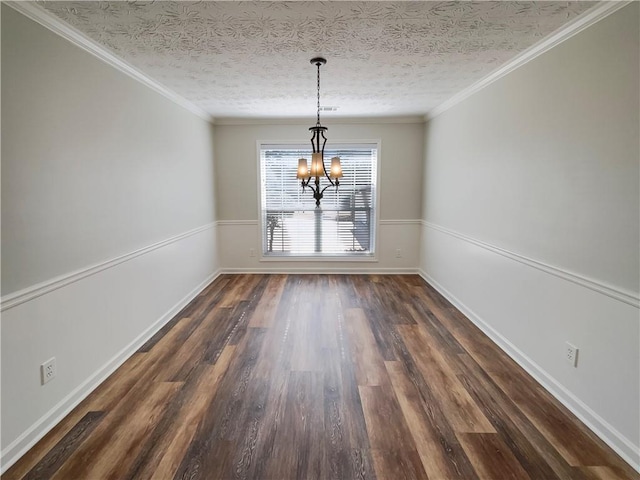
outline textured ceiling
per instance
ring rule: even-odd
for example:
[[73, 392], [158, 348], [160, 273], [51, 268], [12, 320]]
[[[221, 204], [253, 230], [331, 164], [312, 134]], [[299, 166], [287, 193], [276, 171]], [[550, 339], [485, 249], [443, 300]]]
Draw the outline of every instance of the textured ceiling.
[[217, 117], [286, 117], [315, 116], [316, 72], [309, 59], [320, 54], [329, 61], [322, 69], [322, 106], [339, 106], [339, 110], [322, 116], [383, 116], [423, 114], [493, 71], [521, 52], [555, 31], [580, 14], [595, 6], [596, 2], [510, 1], [453, 2], [338, 1], [328, 2], [217, 2], [90, 2], [45, 2], [39, 4], [150, 77]]

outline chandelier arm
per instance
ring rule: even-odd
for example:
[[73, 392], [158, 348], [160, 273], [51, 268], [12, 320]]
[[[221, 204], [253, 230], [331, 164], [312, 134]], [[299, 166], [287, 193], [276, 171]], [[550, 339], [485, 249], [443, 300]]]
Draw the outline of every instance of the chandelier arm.
[[323, 168], [324, 174], [328, 181], [329, 181], [329, 185], [328, 185], [324, 188], [323, 188], [322, 192], [328, 188], [331, 187], [337, 187], [338, 185], [338, 180], [334, 181], [332, 179], [325, 169], [324, 168], [324, 157], [323, 159]]
[[317, 186], [313, 186], [315, 185], [311, 183], [311, 179], [316, 178], [314, 177], [310, 177], [305, 181], [304, 179], [302, 182], [303, 189], [306, 188], [310, 188], [314, 195], [317, 190]]
[[[324, 159], [324, 150], [327, 140], [327, 139], [324, 134], [324, 130], [322, 130], [321, 129], [320, 134], [323, 140], [321, 151], [323, 155], [323, 161]], [[324, 166], [324, 163], [323, 164]]]
[[333, 187], [334, 185], [335, 187], [335, 182], [331, 179], [330, 175], [327, 172], [325, 168], [324, 170], [324, 158], [323, 161], [323, 167], [324, 175]]
[[326, 167], [325, 169], [324, 150], [327, 140], [327, 139], [324, 134], [324, 131], [320, 131], [320, 134], [323, 140], [322, 146], [320, 152], [321, 150], [322, 158], [322, 163], [323, 171], [325, 176], [329, 181], [331, 185], [334, 185], [334, 183], [327, 172]]
[[335, 181], [333, 181], [329, 175], [328, 175], [325, 170], [325, 176], [330, 183], [329, 187], [330, 186], [335, 186], [337, 185]]
[[323, 194], [326, 189], [332, 187], [337, 187], [338, 185], [334, 182], [332, 180], [331, 184], [327, 185], [322, 189], [320, 193]]

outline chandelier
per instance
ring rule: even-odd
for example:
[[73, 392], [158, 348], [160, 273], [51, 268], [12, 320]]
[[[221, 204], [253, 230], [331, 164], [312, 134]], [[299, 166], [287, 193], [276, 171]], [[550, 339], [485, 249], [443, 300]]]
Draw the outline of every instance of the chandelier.
[[[324, 147], [327, 141], [324, 132], [329, 129], [321, 125], [320, 120], [320, 66], [326, 64], [326, 59], [321, 57], [317, 57], [310, 60], [310, 63], [316, 65], [317, 69], [317, 122], [315, 126], [309, 128], [313, 133], [311, 140], [312, 150], [311, 168], [308, 167], [307, 159], [303, 158], [299, 159], [298, 163], [297, 178], [301, 180], [301, 185], [304, 193], [306, 187], [310, 188], [316, 201], [316, 208], [320, 208], [320, 202], [326, 189], [330, 187], [339, 187], [339, 180], [343, 175], [339, 156], [331, 158], [331, 166], [328, 173], [325, 167], [324, 156]], [[321, 189], [320, 179], [325, 176], [329, 183]]]

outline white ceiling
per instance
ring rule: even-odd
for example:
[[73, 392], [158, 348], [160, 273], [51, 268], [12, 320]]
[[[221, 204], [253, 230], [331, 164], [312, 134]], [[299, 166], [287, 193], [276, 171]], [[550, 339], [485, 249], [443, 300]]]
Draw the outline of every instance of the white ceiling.
[[429, 2], [384, 1], [274, 2], [269, 1], [139, 2], [45, 1], [38, 5], [100, 44], [143, 73], [216, 117], [315, 117], [316, 72], [309, 59], [320, 54], [329, 61], [321, 70], [322, 82], [321, 102], [323, 106], [339, 106], [338, 111], [321, 115], [355, 117], [423, 115], [479, 80], [597, 4], [593, 2], [527, 1]]

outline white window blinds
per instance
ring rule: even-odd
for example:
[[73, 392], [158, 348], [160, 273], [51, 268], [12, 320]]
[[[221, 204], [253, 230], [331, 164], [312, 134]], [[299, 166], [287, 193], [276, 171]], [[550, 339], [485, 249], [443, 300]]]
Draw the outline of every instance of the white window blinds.
[[[335, 156], [340, 157], [344, 176], [340, 180], [340, 188], [330, 187], [325, 190], [319, 210], [315, 208], [315, 200], [310, 189], [306, 188], [304, 192], [296, 175], [299, 158], [311, 159], [311, 149], [306, 146], [278, 145], [262, 144], [260, 150], [262, 224], [262, 247], [264, 256], [372, 256], [374, 252], [377, 163], [378, 144], [336, 145], [324, 151], [325, 163]], [[321, 178], [321, 189], [328, 184], [328, 179]]]

